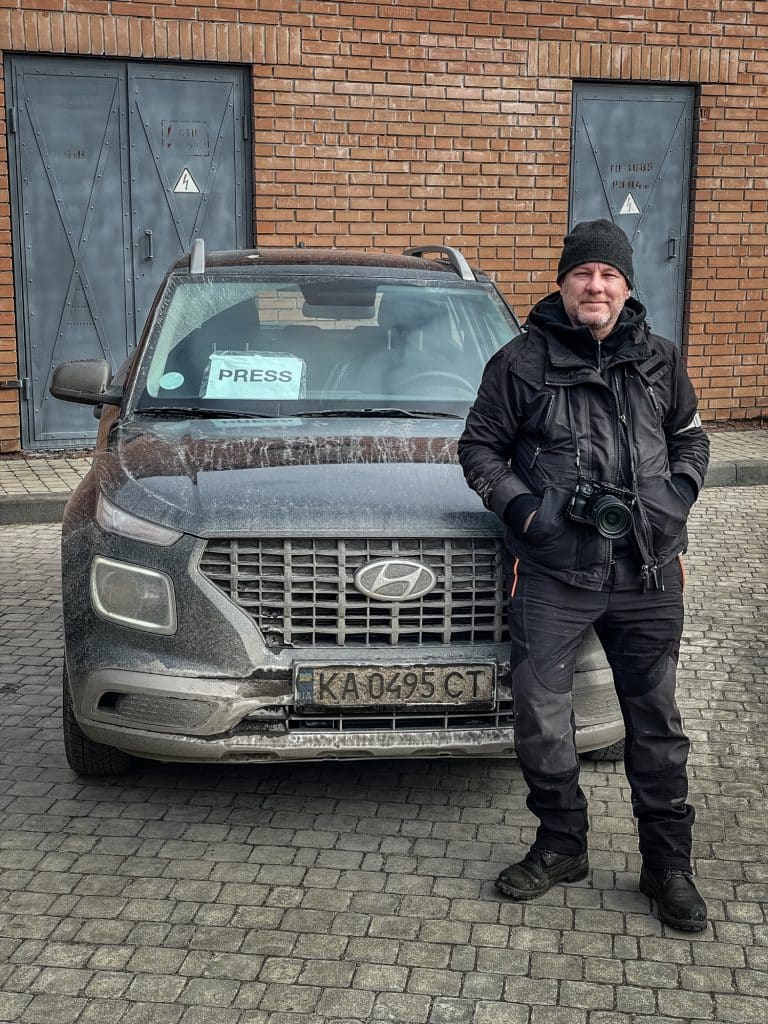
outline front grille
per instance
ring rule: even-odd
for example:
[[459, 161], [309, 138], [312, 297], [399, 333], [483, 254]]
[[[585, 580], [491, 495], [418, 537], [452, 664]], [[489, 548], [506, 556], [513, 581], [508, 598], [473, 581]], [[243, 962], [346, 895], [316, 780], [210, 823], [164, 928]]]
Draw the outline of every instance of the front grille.
[[299, 713], [292, 704], [283, 708], [283, 718], [268, 722], [244, 719], [233, 730], [233, 735], [259, 734], [266, 731], [295, 733], [307, 735], [326, 733], [414, 732], [443, 730], [496, 729], [511, 727], [514, 720], [511, 697], [499, 697], [491, 708], [484, 708], [468, 706], [434, 707], [425, 706], [393, 709], [375, 708], [364, 711], [341, 708], [312, 714]]
[[[505, 627], [500, 541], [492, 538], [339, 540], [311, 539], [217, 539], [208, 541], [199, 566], [204, 575], [252, 618], [271, 647], [358, 647], [493, 643], [503, 640]], [[368, 562], [384, 558], [400, 558], [420, 561], [434, 571], [438, 582], [433, 591], [416, 601], [385, 602], [369, 599], [353, 586], [354, 573]]]

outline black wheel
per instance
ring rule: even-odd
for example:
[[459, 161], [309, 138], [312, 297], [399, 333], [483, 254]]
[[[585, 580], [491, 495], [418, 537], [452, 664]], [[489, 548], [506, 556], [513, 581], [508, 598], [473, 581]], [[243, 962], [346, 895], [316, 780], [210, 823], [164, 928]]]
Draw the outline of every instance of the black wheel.
[[596, 761], [607, 761], [614, 762], [622, 760], [624, 756], [625, 742], [623, 739], [610, 745], [590, 751], [585, 752], [581, 755], [586, 759]]
[[92, 741], [81, 729], [75, 718], [66, 667], [63, 673], [63, 731], [65, 752], [68, 764], [78, 774], [84, 776], [112, 776], [126, 773], [134, 767], [136, 760], [133, 756], [115, 748]]

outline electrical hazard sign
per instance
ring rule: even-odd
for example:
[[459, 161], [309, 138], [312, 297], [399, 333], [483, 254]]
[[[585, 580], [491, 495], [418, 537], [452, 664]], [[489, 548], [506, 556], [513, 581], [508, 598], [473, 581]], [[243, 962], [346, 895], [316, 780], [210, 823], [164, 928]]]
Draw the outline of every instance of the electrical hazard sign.
[[636, 214], [640, 214], [640, 210], [631, 192], [629, 192], [619, 212], [620, 215]]
[[185, 167], [178, 179], [173, 189], [173, 193], [199, 194], [200, 191], [188, 168]]

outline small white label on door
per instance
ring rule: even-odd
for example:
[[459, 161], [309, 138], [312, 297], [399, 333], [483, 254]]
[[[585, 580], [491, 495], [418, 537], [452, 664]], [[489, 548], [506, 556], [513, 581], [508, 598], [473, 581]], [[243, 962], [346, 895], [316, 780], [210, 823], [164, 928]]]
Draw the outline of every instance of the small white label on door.
[[175, 185], [173, 191], [175, 193], [199, 194], [200, 191], [191, 174], [188, 168], [184, 168]]
[[641, 211], [637, 205], [631, 192], [629, 192], [619, 212], [620, 215], [635, 214], [640, 214]]

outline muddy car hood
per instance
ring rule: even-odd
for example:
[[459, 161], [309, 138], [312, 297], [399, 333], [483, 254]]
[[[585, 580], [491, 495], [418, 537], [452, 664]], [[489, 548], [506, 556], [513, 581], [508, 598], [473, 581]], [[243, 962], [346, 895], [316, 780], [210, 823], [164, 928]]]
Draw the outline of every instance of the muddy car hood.
[[108, 447], [96, 453], [93, 470], [104, 494], [127, 512], [200, 537], [252, 534], [264, 536], [415, 535], [426, 533], [498, 533], [500, 524], [466, 485], [456, 455], [456, 443], [463, 427], [462, 421], [422, 419], [318, 419], [244, 420], [134, 421], [116, 428]]

